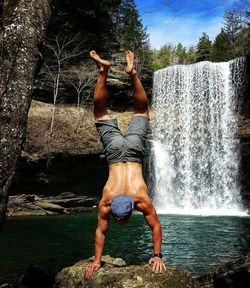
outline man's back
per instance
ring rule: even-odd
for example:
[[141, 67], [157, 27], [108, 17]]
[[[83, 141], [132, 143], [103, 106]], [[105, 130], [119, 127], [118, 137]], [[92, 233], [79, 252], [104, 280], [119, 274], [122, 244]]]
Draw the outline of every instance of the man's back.
[[109, 166], [109, 177], [107, 182], [105, 186], [104, 186], [102, 199], [107, 203], [111, 203], [112, 199], [117, 196], [123, 194], [132, 196], [134, 198], [135, 204], [143, 198], [148, 196], [148, 191], [147, 187], [143, 178], [142, 169], [142, 165], [138, 163], [134, 162], [126, 162], [124, 163], [115, 163]]

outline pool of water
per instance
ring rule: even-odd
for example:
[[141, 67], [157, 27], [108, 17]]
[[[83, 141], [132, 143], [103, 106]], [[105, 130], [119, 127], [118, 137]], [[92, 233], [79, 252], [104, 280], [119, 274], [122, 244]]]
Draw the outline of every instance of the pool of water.
[[[24, 271], [26, 266], [30, 264], [37, 265], [52, 274], [56, 273], [64, 267], [72, 265], [78, 260], [92, 256], [94, 252], [94, 237], [97, 220], [95, 213], [85, 213], [72, 215], [8, 218], [0, 235], [0, 282], [17, 280]], [[237, 258], [250, 250], [250, 217], [214, 216], [209, 216], [159, 215], [163, 231], [163, 244], [162, 251], [164, 259], [168, 265], [178, 267], [190, 272], [194, 277], [210, 271], [217, 265]], [[152, 248], [151, 233], [141, 214], [134, 214], [128, 225], [119, 226], [111, 220], [104, 253], [116, 257], [122, 257], [128, 264], [141, 263], [148, 260], [152, 254]]]

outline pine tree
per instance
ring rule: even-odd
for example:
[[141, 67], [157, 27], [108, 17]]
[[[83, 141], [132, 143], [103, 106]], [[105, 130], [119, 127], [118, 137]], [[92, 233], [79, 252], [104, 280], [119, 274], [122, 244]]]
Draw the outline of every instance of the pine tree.
[[212, 47], [212, 43], [210, 40], [208, 35], [204, 32], [203, 31], [201, 38], [200, 36], [199, 41], [196, 47], [197, 62], [202, 61], [209, 61], [211, 57]]
[[212, 53], [211, 57], [212, 61], [216, 61], [218, 62], [225, 61], [229, 61], [233, 56], [230, 47], [230, 39], [229, 35], [225, 32], [223, 28], [222, 28], [220, 33], [216, 36], [212, 49]]
[[179, 42], [176, 48], [177, 64], [186, 64], [186, 49], [187, 48], [183, 47], [184, 46], [180, 43]]
[[197, 58], [196, 51], [194, 46], [193, 46], [189, 47], [189, 48], [186, 54], [185, 64], [192, 64], [196, 62], [197, 62]]
[[134, 0], [121, 0], [120, 5], [114, 16], [114, 22], [116, 26], [116, 31], [117, 37], [121, 45], [125, 49], [130, 49], [134, 51], [141, 51], [141, 49], [149, 49], [149, 42], [148, 35], [146, 29], [143, 25], [137, 9]]

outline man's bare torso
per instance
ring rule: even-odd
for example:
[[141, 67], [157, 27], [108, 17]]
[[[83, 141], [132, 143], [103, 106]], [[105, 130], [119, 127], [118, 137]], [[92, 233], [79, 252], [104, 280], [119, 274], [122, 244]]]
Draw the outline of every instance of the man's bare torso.
[[103, 189], [103, 193], [101, 202], [105, 205], [110, 205], [113, 198], [119, 195], [124, 194], [132, 196], [134, 200], [135, 204], [135, 209], [140, 200], [145, 198], [145, 196], [148, 196], [148, 190], [143, 177], [142, 170], [142, 166], [140, 163], [130, 162], [126, 162], [124, 163], [115, 163], [109, 166], [109, 177], [107, 182]]

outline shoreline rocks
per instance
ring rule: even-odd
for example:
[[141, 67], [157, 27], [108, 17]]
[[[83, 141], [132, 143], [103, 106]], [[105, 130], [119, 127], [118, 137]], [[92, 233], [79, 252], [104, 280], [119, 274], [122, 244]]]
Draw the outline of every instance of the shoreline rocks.
[[[103, 287], [116, 288], [202, 288], [248, 288], [250, 281], [250, 252], [248, 254], [237, 259], [218, 266], [210, 272], [197, 277], [194, 277], [189, 273], [176, 267], [168, 267], [164, 273], [158, 274], [153, 273], [149, 264], [133, 265], [127, 265], [122, 258], [114, 258], [109, 255], [102, 256], [102, 266], [99, 270], [95, 272], [92, 279], [85, 279], [85, 271], [88, 264], [93, 261], [93, 257], [76, 262], [74, 265], [64, 268], [55, 275], [51, 275], [46, 271], [35, 265], [30, 264], [26, 268], [23, 275], [19, 279], [19, 284], [28, 288], [36, 287], [37, 288], [99, 288]], [[18, 283], [0, 283], [0, 288], [14, 288], [19, 287]]]
[[85, 277], [85, 272], [86, 266], [94, 259], [80, 260], [72, 266], [65, 268], [56, 275], [53, 288], [97, 288], [101, 287], [120, 288], [164, 288], [183, 288], [191, 287], [210, 288], [245, 288], [249, 287], [250, 279], [250, 253], [233, 261], [228, 262], [219, 266], [209, 273], [196, 277], [192, 277], [189, 273], [178, 268], [170, 267], [162, 274], [156, 274], [152, 272], [150, 265], [132, 265], [126, 266], [125, 263], [122, 259], [113, 258], [108, 255], [102, 257], [102, 265], [101, 269], [94, 273], [93, 278], [88, 280]]
[[198, 288], [199, 286], [198, 282], [192, 278], [190, 274], [177, 268], [167, 267], [167, 270], [163, 273], [159, 274], [153, 273], [149, 264], [143, 265], [132, 265], [126, 266], [124, 260], [113, 258], [108, 255], [102, 257], [102, 266], [94, 275], [92, 279], [85, 279], [85, 272], [87, 265], [92, 261], [89, 259], [79, 261], [72, 266], [64, 268], [63, 270], [56, 275], [55, 280], [54, 288], [97, 288], [101, 287], [118, 288], [167, 288], [165, 287], [172, 288]]
[[95, 210], [98, 204], [99, 200], [97, 197], [93, 197], [76, 195], [70, 192], [66, 192], [56, 196], [49, 196], [45, 197], [32, 194], [23, 194], [15, 196], [10, 196], [9, 199], [7, 212], [7, 216], [38, 216], [53, 215], [74, 213], [83, 212], [90, 212]]

